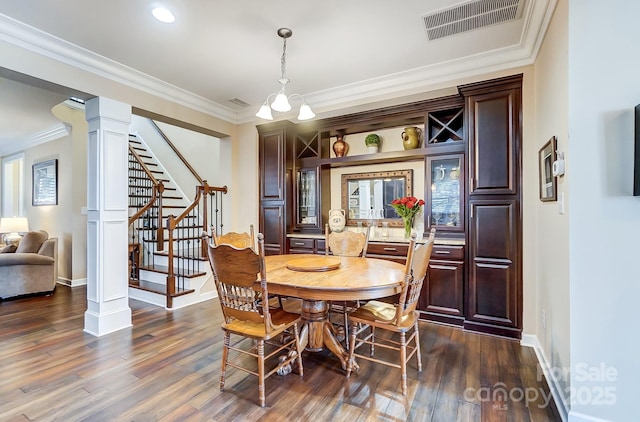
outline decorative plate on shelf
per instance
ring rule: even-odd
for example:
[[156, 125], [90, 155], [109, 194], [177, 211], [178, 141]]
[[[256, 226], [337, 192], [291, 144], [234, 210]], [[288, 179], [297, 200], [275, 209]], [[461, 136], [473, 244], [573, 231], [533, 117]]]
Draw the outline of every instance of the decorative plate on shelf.
[[357, 206], [358, 204], [358, 199], [350, 199], [350, 206]]

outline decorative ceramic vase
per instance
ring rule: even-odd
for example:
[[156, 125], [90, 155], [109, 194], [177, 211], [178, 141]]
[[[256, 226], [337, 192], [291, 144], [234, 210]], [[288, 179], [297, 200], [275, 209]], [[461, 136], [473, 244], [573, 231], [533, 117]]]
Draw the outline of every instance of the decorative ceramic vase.
[[411, 233], [413, 225], [413, 222], [414, 218], [412, 217], [402, 217], [404, 228], [404, 237], [405, 239], [409, 239], [411, 237]]
[[405, 150], [414, 149], [418, 148], [420, 146], [420, 142], [422, 133], [421, 129], [417, 127], [406, 127], [402, 133], [401, 132], [401, 137], [403, 141], [403, 145]]
[[346, 155], [348, 151], [348, 145], [343, 139], [343, 135], [338, 133], [337, 138], [332, 147], [336, 157], [342, 157]]
[[344, 230], [346, 222], [345, 213], [345, 209], [333, 209], [329, 211], [328, 225], [330, 229], [335, 232], [341, 232]]

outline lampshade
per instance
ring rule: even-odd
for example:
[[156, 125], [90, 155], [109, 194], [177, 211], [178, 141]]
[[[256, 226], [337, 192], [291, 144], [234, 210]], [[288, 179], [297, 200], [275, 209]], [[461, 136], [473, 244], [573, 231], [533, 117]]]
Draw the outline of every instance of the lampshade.
[[312, 118], [316, 116], [315, 115], [309, 106], [305, 103], [303, 103], [300, 108], [298, 118], [300, 120], [307, 120]]
[[9, 218], [0, 218], [0, 233], [4, 233], [3, 240], [5, 244], [17, 244], [22, 237], [19, 233], [25, 233], [29, 231], [28, 222], [27, 217], [13, 217]]
[[289, 81], [286, 75], [286, 39], [292, 36], [292, 31], [288, 28], [281, 28], [276, 32], [283, 40], [283, 51], [281, 59], [281, 77], [279, 80], [281, 87], [277, 94], [269, 94], [266, 101], [260, 108], [256, 114], [257, 117], [268, 120], [274, 120], [269, 107], [269, 98], [275, 96], [274, 101], [270, 104], [270, 108], [278, 112], [284, 113], [290, 111], [292, 107], [289, 100], [295, 97], [300, 97], [302, 101], [298, 116], [298, 120], [307, 120], [316, 116], [300, 94], [296, 94], [286, 95], [285, 90], [286, 86]]
[[279, 93], [276, 97], [271, 106], [272, 109], [280, 112], [286, 112], [290, 111], [292, 107], [291, 106], [288, 101], [287, 96], [283, 93]]
[[0, 218], [0, 233], [25, 233], [29, 231], [28, 223], [28, 219], [25, 217], [13, 217], [9, 218]]
[[268, 120], [273, 120], [271, 109], [267, 103], [265, 102], [260, 108], [256, 116], [263, 119]]

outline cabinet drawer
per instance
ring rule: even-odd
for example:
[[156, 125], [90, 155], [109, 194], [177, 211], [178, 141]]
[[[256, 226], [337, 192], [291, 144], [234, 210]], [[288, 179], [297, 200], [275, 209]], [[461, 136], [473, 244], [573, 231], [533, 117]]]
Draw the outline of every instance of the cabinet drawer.
[[408, 252], [408, 245], [401, 244], [385, 243], [369, 243], [367, 250], [367, 255], [382, 255], [401, 256], [406, 257]]
[[458, 260], [464, 260], [464, 246], [456, 245], [434, 245], [432, 252], [431, 259]]
[[300, 248], [312, 250], [314, 249], [314, 239], [293, 238], [289, 238], [289, 248], [292, 249], [302, 249]]

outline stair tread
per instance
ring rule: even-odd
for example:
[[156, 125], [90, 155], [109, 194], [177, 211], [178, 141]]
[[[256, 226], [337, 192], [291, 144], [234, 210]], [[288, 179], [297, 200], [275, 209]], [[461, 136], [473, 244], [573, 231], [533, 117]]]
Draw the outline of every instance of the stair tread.
[[[174, 257], [179, 258], [185, 258], [202, 261], [206, 261], [208, 257], [203, 257], [199, 255], [200, 250], [193, 251], [193, 248], [189, 248], [194, 252], [197, 252], [197, 256], [195, 256], [196, 254], [183, 253], [181, 254], [176, 251], [174, 251]], [[155, 251], [154, 254], [158, 256], [168, 256], [168, 251]]]
[[[166, 288], [164, 284], [156, 283], [148, 281], [142, 280], [135, 280], [137, 281], [130, 280], [129, 285], [131, 287], [155, 293], [162, 295], [166, 295]], [[195, 292], [195, 289], [186, 289], [177, 287], [177, 290], [173, 296], [173, 297], [180, 296], [186, 294]]]
[[[174, 237], [173, 240], [174, 242], [178, 241], [182, 241], [201, 240], [201, 236], [189, 236], [185, 237], [182, 236], [178, 237]], [[157, 239], [140, 239], [144, 242], [151, 243], [157, 243]], [[164, 238], [164, 241], [168, 241], [168, 236]]]
[[[144, 195], [134, 194], [130, 194], [129, 197], [132, 198], [132, 197], [139, 198], [149, 198], [152, 196], [150, 195]], [[172, 199], [181, 200], [184, 198], [177, 196], [164, 196], [165, 195], [162, 196], [163, 200]]]
[[[153, 162], [149, 162], [143, 161], [143, 163], [147, 166], [152, 166], [157, 167], [158, 165], [158, 164]], [[131, 160], [130, 158], [129, 163], [135, 164], [139, 164], [140, 163], [136, 160]], [[144, 156], [140, 155], [138, 155], [142, 158]], [[148, 156], [147, 156], [147, 158], [153, 158]]]
[[[154, 272], [165, 274], [168, 274], [168, 267], [163, 265], [159, 265], [141, 265], [138, 269], [143, 270]], [[204, 271], [193, 271], [188, 269], [184, 269], [181, 275], [187, 278], [192, 278], [204, 275], [207, 273]]]

